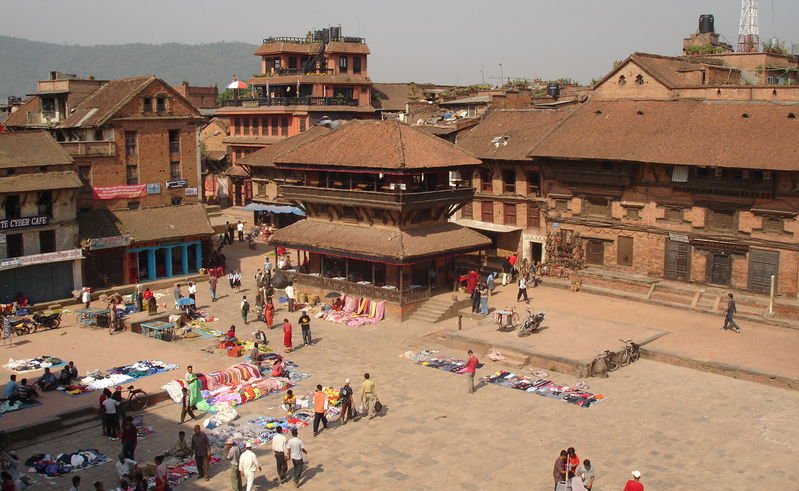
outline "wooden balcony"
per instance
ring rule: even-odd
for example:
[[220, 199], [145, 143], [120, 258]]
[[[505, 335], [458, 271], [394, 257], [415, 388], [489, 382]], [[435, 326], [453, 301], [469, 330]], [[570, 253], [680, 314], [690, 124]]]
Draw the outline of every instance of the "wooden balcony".
[[269, 97], [250, 99], [237, 99], [227, 100], [222, 102], [222, 107], [250, 107], [275, 106], [358, 106], [358, 99], [349, 99], [341, 97], [318, 97], [308, 96], [306, 97]]
[[116, 156], [116, 146], [114, 142], [110, 141], [66, 141], [64, 142], [59, 142], [71, 157], [85, 157], [108, 156]]
[[335, 291], [351, 296], [367, 297], [373, 300], [383, 300], [390, 303], [401, 305], [405, 305], [425, 300], [431, 297], [431, 287], [419, 287], [402, 291], [398, 289], [381, 287], [369, 284], [363, 284], [315, 275], [286, 271], [287, 276], [294, 282], [295, 286], [304, 286], [321, 290]]
[[398, 190], [391, 190], [371, 191], [356, 189], [344, 189], [291, 185], [281, 185], [280, 189], [284, 198], [290, 201], [295, 201], [313, 203], [334, 203], [352, 206], [364, 206], [372, 208], [395, 210], [425, 208], [438, 205], [439, 206], [469, 201], [473, 199], [474, 193], [474, 188], [444, 188], [440, 190], [417, 192], [410, 192]]

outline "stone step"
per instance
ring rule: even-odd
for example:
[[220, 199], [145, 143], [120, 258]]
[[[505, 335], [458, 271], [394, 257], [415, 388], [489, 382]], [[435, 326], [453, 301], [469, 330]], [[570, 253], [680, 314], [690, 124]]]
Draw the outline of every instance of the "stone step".
[[689, 296], [682, 293], [677, 292], [673, 291], [662, 291], [656, 288], [650, 297], [651, 300], [661, 301], [680, 304], [690, 305], [693, 300], [693, 293]]

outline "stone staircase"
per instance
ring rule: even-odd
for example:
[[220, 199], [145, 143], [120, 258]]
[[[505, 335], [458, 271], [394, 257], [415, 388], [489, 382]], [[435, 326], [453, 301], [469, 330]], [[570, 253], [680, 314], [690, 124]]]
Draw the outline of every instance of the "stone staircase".
[[431, 324], [439, 322], [445, 319], [453, 317], [457, 314], [458, 310], [470, 304], [470, 300], [468, 298], [457, 300], [453, 297], [453, 293], [449, 293], [432, 297], [426, 301], [411, 314], [408, 320]]

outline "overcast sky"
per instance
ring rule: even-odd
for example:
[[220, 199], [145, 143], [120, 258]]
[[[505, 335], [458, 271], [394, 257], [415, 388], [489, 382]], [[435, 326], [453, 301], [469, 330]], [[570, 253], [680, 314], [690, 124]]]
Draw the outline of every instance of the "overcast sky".
[[[88, 45], [97, 44], [240, 41], [258, 44], [266, 36], [302, 36], [310, 29], [341, 24], [345, 35], [365, 37], [371, 50], [369, 72], [372, 79], [380, 82], [407, 81], [468, 84], [482, 81], [497, 83], [501, 65], [505, 77], [548, 79], [566, 76], [585, 83], [608, 72], [614, 60], [620, 60], [635, 51], [672, 55], [679, 54], [683, 37], [696, 31], [698, 15], [708, 13], [715, 15], [716, 29], [731, 45], [736, 43], [741, 1], [735, 0], [497, 0], [487, 1], [465, 0], [345, 0], [309, 1], [237, 0], [233, 1], [187, 0], [3, 0], [1, 34], [40, 41]], [[761, 39], [775, 37], [799, 43], [799, 0], [760, 0], [759, 20]], [[258, 69], [258, 60], [253, 56], [253, 70]]]

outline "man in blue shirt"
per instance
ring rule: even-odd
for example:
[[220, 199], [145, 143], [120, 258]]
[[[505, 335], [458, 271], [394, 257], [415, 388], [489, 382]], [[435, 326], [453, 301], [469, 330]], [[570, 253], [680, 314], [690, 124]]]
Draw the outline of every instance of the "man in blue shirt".
[[51, 372], [49, 367], [45, 367], [43, 376], [37, 381], [37, 383], [42, 391], [47, 391], [51, 390], [56, 389], [58, 385], [58, 381], [55, 375]]
[[10, 375], [10, 381], [6, 384], [4, 389], [3, 396], [4, 399], [10, 399], [13, 395], [15, 391], [17, 386], [16, 379], [17, 378], [15, 374]]

